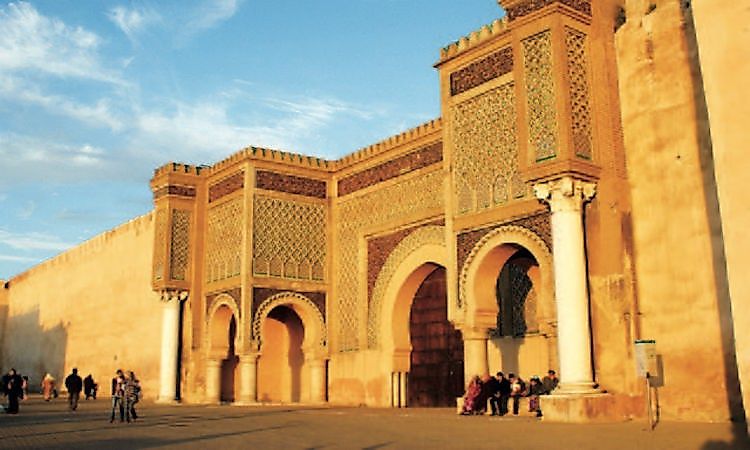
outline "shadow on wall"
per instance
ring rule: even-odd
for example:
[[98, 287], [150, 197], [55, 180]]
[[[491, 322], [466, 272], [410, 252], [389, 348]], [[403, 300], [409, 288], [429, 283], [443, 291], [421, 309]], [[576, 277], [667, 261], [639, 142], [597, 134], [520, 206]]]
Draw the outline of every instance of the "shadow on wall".
[[6, 373], [10, 368], [15, 368], [20, 374], [29, 376], [29, 391], [34, 392], [39, 392], [41, 380], [48, 371], [57, 380], [58, 388], [66, 375], [64, 371], [68, 337], [67, 327], [61, 323], [51, 328], [46, 329], [41, 326], [39, 318], [39, 309], [35, 308], [32, 312], [7, 318], [2, 346], [2, 372]]

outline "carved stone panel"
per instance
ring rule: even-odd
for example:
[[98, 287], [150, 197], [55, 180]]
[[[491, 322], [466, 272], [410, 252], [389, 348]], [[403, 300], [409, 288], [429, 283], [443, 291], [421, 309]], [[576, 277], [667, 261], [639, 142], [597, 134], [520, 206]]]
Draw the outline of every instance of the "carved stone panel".
[[557, 153], [557, 140], [556, 133], [557, 116], [555, 102], [555, 89], [553, 76], [551, 30], [546, 30], [523, 40], [526, 89], [528, 108], [529, 145], [538, 162], [554, 158]]
[[575, 154], [579, 157], [586, 159], [592, 159], [592, 137], [591, 118], [586, 47], [587, 38], [586, 34], [572, 28], [566, 27], [565, 32], [567, 55], [567, 65], [570, 87], [572, 142]]
[[326, 249], [326, 205], [318, 203], [309, 203], [289, 200], [262, 195], [256, 195], [254, 203], [253, 274], [261, 276], [268, 276], [284, 278], [321, 281], [325, 279]]
[[453, 144], [453, 170], [457, 201], [457, 215], [475, 212], [503, 204], [526, 195], [527, 188], [520, 176], [517, 139], [515, 93], [514, 82], [510, 82], [453, 106], [452, 110]]
[[457, 71], [450, 74], [451, 95], [457, 95], [513, 71], [513, 53], [512, 48], [508, 47], [496, 52]]
[[207, 215], [207, 225], [205, 251], [205, 266], [206, 282], [212, 282], [240, 275], [241, 265], [243, 211], [242, 198], [237, 198], [209, 209]]
[[182, 281], [186, 280], [188, 268], [190, 251], [189, 250], [190, 226], [190, 211], [174, 209], [172, 213], [171, 241], [170, 256], [170, 278], [173, 280], [178, 280]]

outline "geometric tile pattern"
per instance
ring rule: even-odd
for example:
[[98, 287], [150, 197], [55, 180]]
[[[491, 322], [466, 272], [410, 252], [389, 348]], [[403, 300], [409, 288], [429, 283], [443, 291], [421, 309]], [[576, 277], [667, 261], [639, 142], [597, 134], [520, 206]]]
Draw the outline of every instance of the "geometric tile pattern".
[[567, 54], [567, 68], [570, 87], [572, 142], [576, 155], [585, 159], [592, 159], [592, 137], [590, 103], [586, 50], [586, 34], [566, 26], [565, 35]]
[[556, 157], [556, 123], [555, 93], [552, 69], [552, 54], [551, 31], [547, 30], [522, 40], [524, 55], [524, 62], [528, 108], [529, 146], [538, 162]]
[[458, 215], [470, 213], [505, 204], [512, 199], [523, 197], [527, 191], [526, 187], [519, 174], [519, 159], [517, 141], [515, 94], [515, 83], [509, 82], [458, 104], [452, 107], [452, 130], [454, 163], [453, 168], [457, 194]]
[[326, 256], [326, 205], [321, 203], [309, 203], [284, 199], [256, 194], [254, 203], [253, 260], [253, 274], [291, 279], [315, 280], [320, 281], [324, 279]]
[[189, 253], [189, 243], [190, 211], [184, 210], [172, 209], [172, 217], [170, 257], [170, 278], [173, 280], [185, 280], [188, 267]]
[[207, 282], [212, 282], [229, 278], [240, 274], [241, 264], [243, 209], [243, 200], [242, 196], [213, 207], [208, 210], [207, 218], [205, 272]]

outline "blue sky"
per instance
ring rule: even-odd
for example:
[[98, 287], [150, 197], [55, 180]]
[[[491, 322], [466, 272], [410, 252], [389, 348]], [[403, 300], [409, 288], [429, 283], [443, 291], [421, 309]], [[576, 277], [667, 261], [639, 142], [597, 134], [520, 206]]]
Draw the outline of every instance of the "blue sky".
[[439, 116], [438, 80], [434, 65], [441, 47], [503, 15], [495, 0], [234, 0], [134, 1], [58, 0], [18, 2], [0, 1], [0, 280], [9, 277], [152, 208], [148, 182], [155, 168], [168, 161], [211, 164], [248, 145], [281, 149], [333, 159]]

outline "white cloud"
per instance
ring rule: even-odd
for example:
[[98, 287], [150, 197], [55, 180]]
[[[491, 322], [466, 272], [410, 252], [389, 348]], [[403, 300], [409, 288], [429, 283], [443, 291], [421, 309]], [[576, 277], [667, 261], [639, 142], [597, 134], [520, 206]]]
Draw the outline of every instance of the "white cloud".
[[117, 172], [114, 161], [104, 150], [88, 144], [74, 145], [13, 133], [0, 134], [0, 158], [3, 162], [4, 175], [0, 180], [0, 186], [32, 181], [59, 182], [72, 182], [107, 177]]
[[100, 81], [109, 83], [124, 84], [121, 78], [115, 73], [105, 68], [98, 59], [97, 52], [101, 39], [94, 33], [79, 27], [72, 27], [57, 19], [43, 16], [28, 2], [9, 3], [5, 8], [0, 9], [0, 71], [31, 71], [64, 78], [69, 77]]
[[204, 0], [202, 4], [194, 12], [191, 17], [187, 22], [184, 31], [185, 35], [190, 36], [199, 32], [212, 28], [234, 16], [242, 4], [243, 0]]
[[64, 242], [58, 237], [50, 234], [34, 232], [22, 233], [15, 233], [0, 229], [0, 244], [19, 250], [26, 251], [40, 250], [51, 251], [63, 251], [68, 249], [75, 244]]
[[138, 35], [145, 30], [148, 26], [159, 22], [161, 18], [158, 13], [151, 9], [143, 7], [134, 7], [130, 9], [123, 6], [116, 6], [107, 13], [107, 17], [134, 43], [137, 39]]
[[0, 96], [12, 100], [39, 106], [52, 113], [73, 118], [94, 126], [110, 128], [114, 131], [119, 131], [123, 126], [122, 121], [114, 115], [109, 99], [101, 99], [92, 105], [82, 104], [61, 96], [43, 93], [35, 86], [13, 77], [0, 75]]

